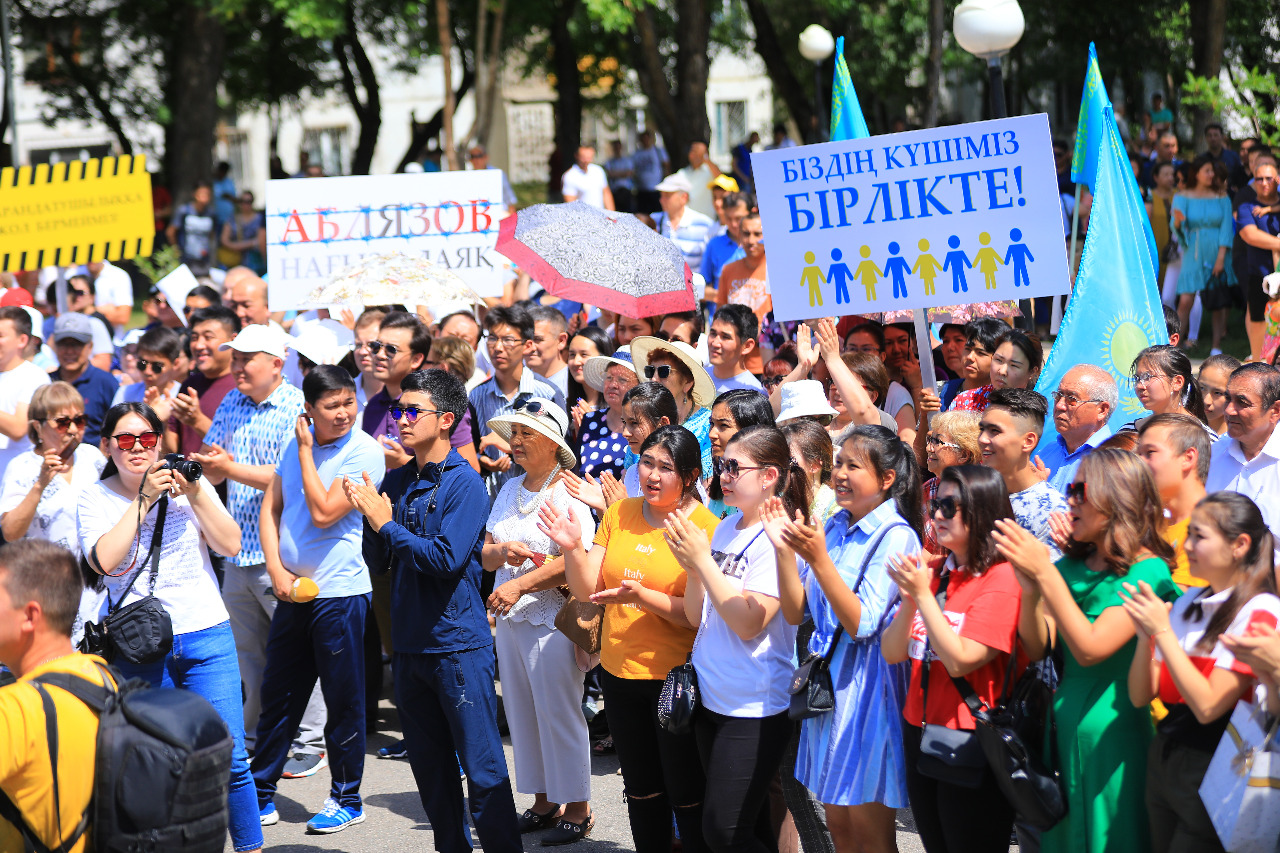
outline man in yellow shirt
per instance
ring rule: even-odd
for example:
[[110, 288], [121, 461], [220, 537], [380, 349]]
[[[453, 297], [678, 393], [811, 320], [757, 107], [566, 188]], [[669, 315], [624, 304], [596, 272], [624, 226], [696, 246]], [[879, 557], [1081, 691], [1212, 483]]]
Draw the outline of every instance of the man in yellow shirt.
[[[98, 717], [85, 703], [56, 687], [45, 688], [55, 707], [57, 726], [57, 773], [52, 768], [43, 701], [29, 679], [49, 672], [66, 672], [104, 685], [100, 658], [78, 654], [70, 642], [70, 631], [81, 598], [82, 582], [76, 559], [68, 550], [47, 541], [24, 539], [0, 547], [0, 661], [18, 677], [18, 682], [0, 689], [0, 794], [14, 804], [24, 823], [44, 845], [53, 849], [68, 840], [67, 853], [85, 851], [87, 834], [82, 823], [90, 801], [94, 779]], [[0, 815], [0, 851], [24, 850], [21, 830], [11, 821]]]
[[1166, 524], [1163, 537], [1174, 547], [1177, 563], [1171, 578], [1183, 589], [1206, 586], [1207, 582], [1191, 575], [1183, 544], [1187, 535], [1190, 515], [1195, 506], [1206, 494], [1205, 481], [1209, 469], [1211, 444], [1203, 424], [1191, 415], [1167, 413], [1150, 417], [1140, 426], [1137, 452], [1151, 470], [1164, 507]]

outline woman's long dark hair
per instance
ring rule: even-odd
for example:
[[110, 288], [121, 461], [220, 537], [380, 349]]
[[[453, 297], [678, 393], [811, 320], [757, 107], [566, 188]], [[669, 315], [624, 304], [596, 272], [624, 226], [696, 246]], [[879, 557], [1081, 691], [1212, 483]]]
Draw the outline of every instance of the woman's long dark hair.
[[[127, 414], [135, 414], [147, 421], [150, 427], [158, 436], [157, 448], [162, 447], [165, 430], [164, 423], [148, 404], [136, 402], [124, 402], [111, 407], [104, 416], [101, 432], [101, 440], [104, 444], [110, 442], [115, 429], [121, 419]], [[118, 469], [109, 452], [105, 452], [107, 460], [100, 479], [105, 480], [118, 474]]]
[[[774, 413], [768, 398], [759, 392], [751, 389], [735, 389], [725, 392], [716, 397], [711, 406], [712, 411], [718, 404], [726, 406], [733, 417], [739, 431], [752, 426], [776, 426]], [[723, 500], [718, 474], [712, 476], [707, 489], [709, 497], [714, 500]]]
[[[1249, 498], [1236, 492], [1222, 491], [1206, 496], [1197, 505], [1195, 509], [1208, 515], [1225, 540], [1231, 542], [1243, 535], [1249, 538], [1249, 547], [1239, 567], [1244, 576], [1233, 588], [1226, 601], [1213, 613], [1196, 648], [1205, 652], [1212, 650], [1221, 634], [1229, 627], [1244, 606], [1256, 596], [1265, 593], [1275, 594], [1273, 537], [1257, 505]], [[1202, 616], [1199, 601], [1192, 604], [1189, 616], [1198, 622]]]
[[774, 488], [774, 495], [781, 497], [788, 518], [794, 518], [795, 511], [800, 510], [806, 523], [810, 522], [811, 488], [807, 472], [792, 461], [787, 438], [779, 428], [770, 426], [753, 426], [739, 431], [726, 443], [726, 450], [731, 446], [739, 449], [756, 465], [772, 467], [778, 470], [779, 476]]
[[906, 520], [919, 537], [923, 533], [923, 511], [921, 501], [921, 474], [913, 449], [900, 439], [892, 430], [880, 425], [858, 425], [848, 429], [840, 436], [839, 447], [850, 445], [849, 451], [860, 457], [869, 465], [880, 479], [891, 470], [895, 472], [894, 482], [889, 491], [899, 514]]
[[685, 427], [677, 425], [667, 425], [656, 428], [641, 445], [641, 455], [655, 447], [665, 450], [670, 456], [682, 483], [682, 497], [686, 499], [697, 495], [697, 487], [701, 474], [701, 447], [696, 437]]
[[[570, 344], [575, 337], [583, 337], [591, 341], [596, 348], [600, 356], [612, 356], [615, 350], [615, 345], [612, 339], [602, 330], [595, 326], [585, 326], [570, 337]], [[571, 372], [568, 376], [566, 402], [567, 409], [571, 410], [578, 400], [585, 398], [586, 390], [582, 384], [575, 380]], [[602, 392], [600, 399], [603, 400]]]
[[950, 483], [958, 490], [960, 507], [969, 530], [967, 572], [978, 577], [992, 566], [1002, 560], [992, 537], [996, 520], [1014, 518], [1006, 485], [1001, 475], [993, 469], [975, 464], [961, 464], [945, 468], [940, 477], [940, 485]]
[[1185, 381], [1179, 402], [1183, 408], [1202, 422], [1207, 423], [1207, 417], [1204, 407], [1202, 395], [1193, 375], [1191, 361], [1184, 351], [1177, 347], [1166, 345], [1154, 345], [1142, 350], [1134, 360], [1131, 371], [1137, 373], [1139, 363], [1145, 362], [1151, 367], [1159, 370], [1167, 377], [1181, 377]]

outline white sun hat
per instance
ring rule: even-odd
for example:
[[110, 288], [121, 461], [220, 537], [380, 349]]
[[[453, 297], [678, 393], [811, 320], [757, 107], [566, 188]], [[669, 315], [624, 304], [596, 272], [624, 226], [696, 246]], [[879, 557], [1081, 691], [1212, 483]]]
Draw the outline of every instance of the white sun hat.
[[605, 374], [608, 368], [615, 364], [622, 365], [635, 372], [630, 345], [618, 348], [611, 356], [597, 356], [589, 358], [583, 366], [583, 376], [585, 384], [597, 391], [603, 392]]
[[799, 380], [780, 385], [781, 399], [781, 410], [775, 422], [780, 425], [786, 421], [802, 417], [820, 417], [824, 416], [835, 417], [839, 413], [829, 404], [821, 382], [816, 380]]
[[302, 332], [289, 342], [292, 349], [315, 364], [336, 364], [352, 350], [354, 343], [354, 333], [339, 322], [331, 319], [322, 319], [306, 325]]
[[576, 465], [576, 457], [566, 441], [569, 420], [565, 411], [549, 400], [535, 397], [525, 399], [517, 398], [513, 412], [495, 416], [487, 422], [487, 427], [510, 445], [512, 427], [517, 424], [528, 427], [551, 440], [557, 445], [557, 464], [566, 469], [573, 469]]
[[696, 408], [709, 407], [717, 396], [714, 382], [698, 358], [695, 350], [687, 344], [677, 341], [667, 341], [651, 336], [638, 336], [632, 340], [631, 351], [635, 364], [637, 374], [641, 381], [647, 381], [644, 377], [644, 368], [648, 366], [652, 355], [655, 351], [668, 353], [686, 367], [693, 377], [694, 385], [690, 395]]

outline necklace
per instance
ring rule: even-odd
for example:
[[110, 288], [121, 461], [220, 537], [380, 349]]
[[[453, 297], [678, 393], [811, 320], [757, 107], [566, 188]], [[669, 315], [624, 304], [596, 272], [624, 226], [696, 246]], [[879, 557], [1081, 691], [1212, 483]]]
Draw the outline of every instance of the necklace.
[[[552, 470], [544, 482], [541, 488], [533, 495], [533, 499], [527, 504], [522, 502], [517, 495], [516, 508], [520, 515], [528, 515], [541, 504], [544, 498], [548, 487], [562, 468], [557, 464]], [[522, 483], [522, 491], [530, 491], [525, 488]]]

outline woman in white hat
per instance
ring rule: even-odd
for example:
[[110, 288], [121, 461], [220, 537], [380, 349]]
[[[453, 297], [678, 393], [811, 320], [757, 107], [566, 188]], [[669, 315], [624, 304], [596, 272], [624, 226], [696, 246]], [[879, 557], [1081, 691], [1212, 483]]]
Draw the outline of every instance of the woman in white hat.
[[595, 527], [589, 508], [569, 494], [559, 476], [574, 467], [576, 459], [565, 439], [569, 421], [563, 410], [544, 399], [517, 400], [513, 412], [490, 419], [487, 426], [509, 444], [514, 462], [526, 472], [504, 484], [491, 509], [482, 554], [483, 569], [498, 572], [488, 606], [497, 615], [496, 648], [503, 681], [503, 696], [514, 749], [517, 791], [535, 796], [532, 805], [517, 819], [522, 833], [554, 826], [543, 839], [544, 845], [570, 843], [584, 838], [591, 830], [589, 734], [580, 708], [584, 675], [577, 665], [574, 645], [554, 628], [554, 620], [565, 599], [556, 588], [566, 583], [561, 548], [538, 528], [538, 509], [547, 504], [575, 518], [582, 532], [583, 548], [589, 548]]
[[637, 373], [645, 381], [656, 381], [665, 386], [675, 398], [680, 419], [679, 423], [695, 435], [701, 447], [703, 478], [711, 478], [712, 445], [710, 439], [711, 414], [710, 407], [716, 396], [715, 384], [690, 345], [677, 341], [667, 341], [651, 336], [640, 336], [631, 341], [631, 350]]
[[606, 470], [619, 480], [625, 468], [628, 446], [622, 431], [622, 399], [626, 392], [638, 382], [629, 348], [622, 347], [609, 356], [589, 357], [582, 371], [584, 381], [590, 387], [601, 393], [604, 406], [584, 416], [577, 432], [575, 449], [579, 460], [578, 473], [583, 476], [592, 475], [598, 479]]

